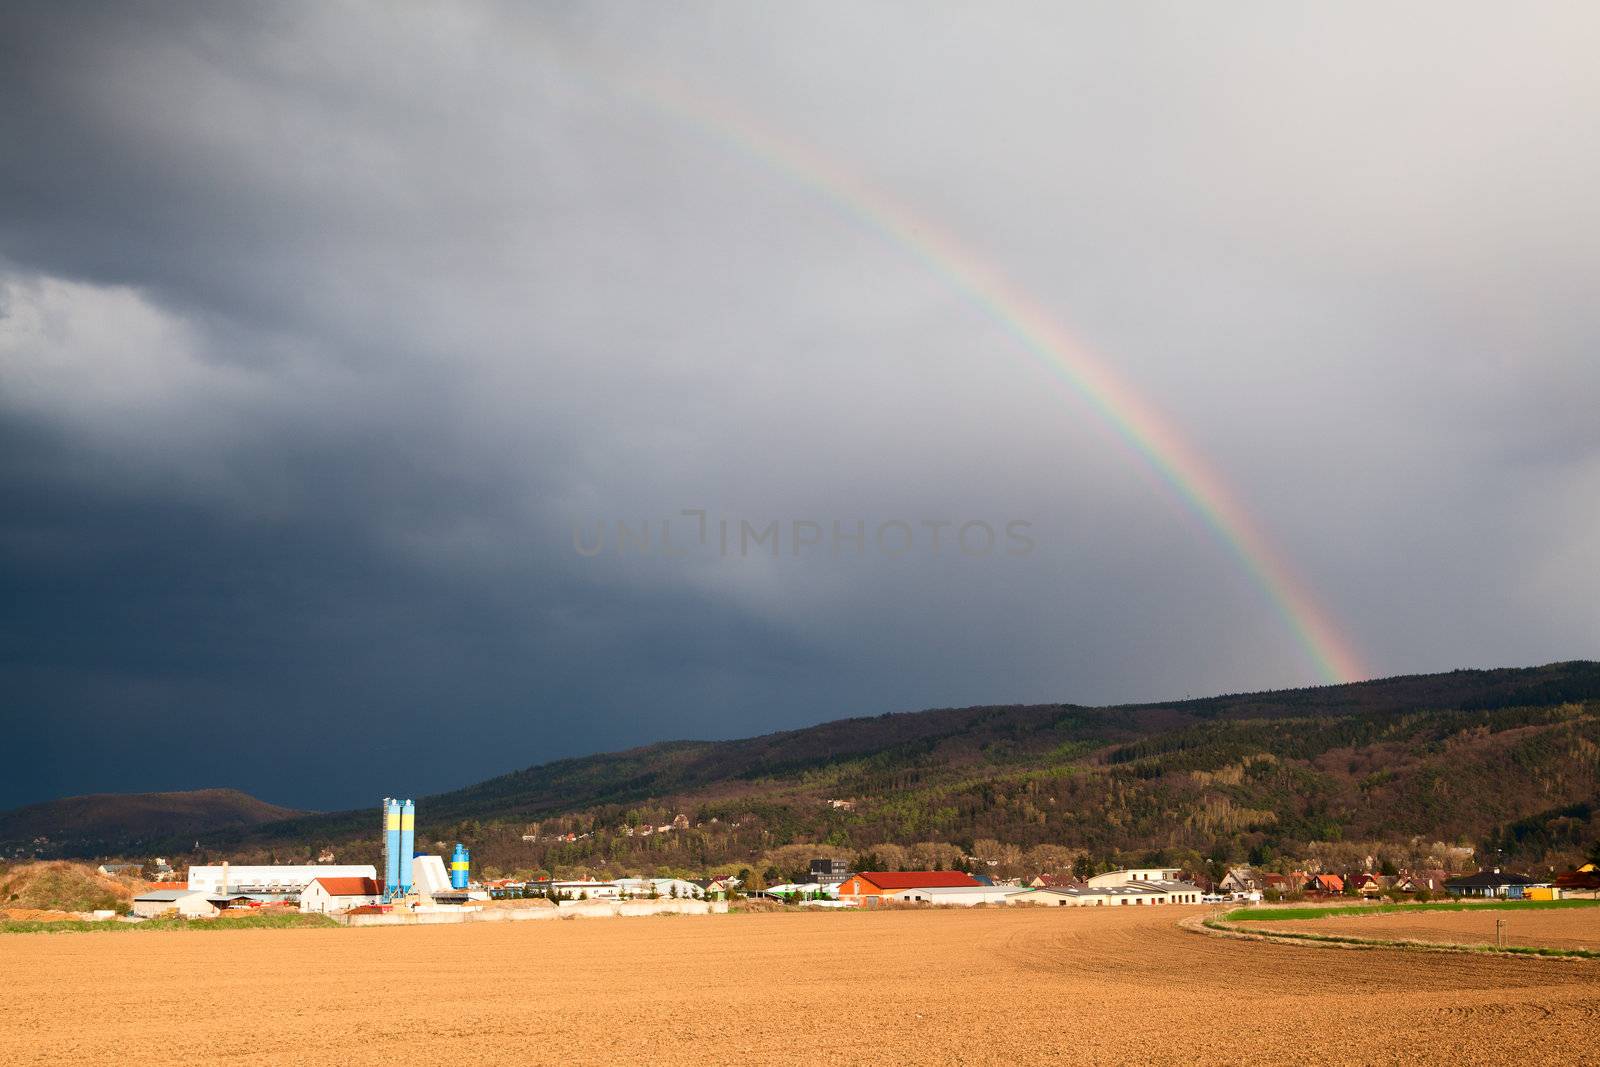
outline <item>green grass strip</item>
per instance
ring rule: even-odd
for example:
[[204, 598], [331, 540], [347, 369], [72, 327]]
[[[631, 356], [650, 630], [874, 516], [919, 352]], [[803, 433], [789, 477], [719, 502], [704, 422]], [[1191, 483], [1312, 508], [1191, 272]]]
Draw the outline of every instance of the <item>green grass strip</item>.
[[[1292, 939], [1323, 943], [1343, 944], [1362, 947], [1520, 955], [1554, 958], [1600, 959], [1600, 951], [1574, 948], [1559, 948], [1539, 946], [1497, 946], [1485, 944], [1465, 944], [1386, 939], [1370, 939], [1351, 936], [1270, 930], [1260, 932], [1254, 936]], [[1227, 932], [1241, 932], [1235, 928], [1213, 920], [1206, 920], [1203, 925], [1211, 929]]]
[[1521, 900], [1475, 903], [1458, 902], [1396, 903], [1377, 905], [1358, 905], [1323, 907], [1268, 907], [1235, 909], [1222, 917], [1228, 922], [1252, 922], [1314, 919], [1333, 916], [1421, 912], [1427, 911], [1496, 911], [1547, 910], [1600, 906], [1600, 900], [1581, 899], [1551, 901]]
[[218, 930], [308, 928], [341, 928], [342, 924], [324, 914], [289, 914], [255, 915], [235, 918], [186, 920], [179, 918], [157, 918], [139, 922], [66, 920], [62, 921], [22, 920], [0, 922], [0, 933], [109, 933], [113, 932], [178, 930], [191, 931]]

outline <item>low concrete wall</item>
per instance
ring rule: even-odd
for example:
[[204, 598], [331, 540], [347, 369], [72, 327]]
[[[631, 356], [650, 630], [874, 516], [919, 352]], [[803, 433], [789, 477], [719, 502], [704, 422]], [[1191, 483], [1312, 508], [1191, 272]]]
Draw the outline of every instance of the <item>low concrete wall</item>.
[[565, 902], [554, 908], [493, 908], [455, 907], [412, 911], [399, 910], [385, 914], [366, 914], [346, 916], [341, 919], [346, 925], [359, 927], [474, 923], [479, 922], [513, 922], [581, 918], [635, 917], [668, 914], [700, 915], [727, 913], [727, 902], [661, 899], [649, 900]]

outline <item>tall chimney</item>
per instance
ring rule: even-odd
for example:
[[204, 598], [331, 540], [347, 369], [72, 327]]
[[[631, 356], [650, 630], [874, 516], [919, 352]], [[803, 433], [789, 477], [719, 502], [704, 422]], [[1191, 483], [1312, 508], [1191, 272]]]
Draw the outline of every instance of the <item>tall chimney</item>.
[[225, 896], [228, 891], [228, 880], [229, 866], [228, 861], [224, 860], [221, 866], [221, 883], [219, 895]]

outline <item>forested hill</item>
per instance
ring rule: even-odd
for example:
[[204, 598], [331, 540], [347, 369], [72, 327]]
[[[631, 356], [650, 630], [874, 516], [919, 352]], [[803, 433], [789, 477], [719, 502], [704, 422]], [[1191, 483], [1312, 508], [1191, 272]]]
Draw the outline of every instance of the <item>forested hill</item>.
[[[1000, 842], [1024, 849], [1049, 843], [1108, 857], [1163, 850], [1237, 855], [1292, 850], [1314, 841], [1428, 839], [1493, 844], [1517, 855], [1579, 849], [1600, 832], [1600, 664], [1579, 661], [1536, 667], [1401, 677], [1355, 684], [1098, 709], [1064, 705], [977, 707], [857, 718], [738, 741], [669, 743], [546, 764], [418, 801], [419, 841], [463, 839], [503, 870], [547, 865], [705, 868], [801, 841], [864, 852], [879, 844]], [[347, 858], [373, 851], [370, 811], [297, 818], [202, 838], [203, 849], [297, 854], [332, 844]], [[683, 813], [692, 828], [643, 838], [620, 828], [665, 824]]]
[[0, 813], [0, 842], [14, 848], [42, 837], [54, 845], [54, 853], [89, 856], [126, 850], [148, 843], [278, 822], [301, 814], [295, 810], [274, 805], [232, 789], [207, 789], [190, 791], [132, 794], [100, 794], [63, 798]]

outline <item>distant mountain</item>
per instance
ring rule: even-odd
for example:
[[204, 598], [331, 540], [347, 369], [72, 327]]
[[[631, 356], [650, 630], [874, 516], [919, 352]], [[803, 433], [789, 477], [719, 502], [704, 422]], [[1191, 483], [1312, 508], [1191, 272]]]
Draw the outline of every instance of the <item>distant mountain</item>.
[[[1255, 855], [1294, 854], [1310, 842], [1430, 840], [1504, 850], [1510, 860], [1585, 849], [1600, 835], [1600, 663], [1577, 661], [1531, 668], [1461, 671], [1295, 690], [1101, 708], [1059, 704], [946, 709], [841, 720], [755, 738], [722, 742], [680, 741], [544, 764], [418, 801], [418, 846], [465, 841], [480, 862], [508, 870], [549, 866], [702, 869], [760, 861], [788, 844], [808, 843], [859, 857], [883, 845], [939, 844], [966, 852], [985, 840], [1025, 849], [1054, 845], [1109, 860], [1152, 855], [1245, 859]], [[203, 855], [294, 857], [335, 846], [342, 861], [372, 861], [378, 853], [375, 813], [362, 810], [291, 818], [201, 834]], [[682, 813], [690, 829], [655, 832]], [[186, 830], [166, 847], [189, 847], [195, 836]]]
[[220, 831], [253, 827], [298, 816], [301, 812], [267, 803], [234, 789], [209, 789], [192, 791], [133, 794], [98, 794], [66, 798], [27, 806], [0, 813], [0, 847], [8, 854], [43, 837], [49, 844], [40, 851], [57, 855], [96, 855], [121, 853], [146, 843], [165, 842]]

